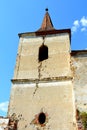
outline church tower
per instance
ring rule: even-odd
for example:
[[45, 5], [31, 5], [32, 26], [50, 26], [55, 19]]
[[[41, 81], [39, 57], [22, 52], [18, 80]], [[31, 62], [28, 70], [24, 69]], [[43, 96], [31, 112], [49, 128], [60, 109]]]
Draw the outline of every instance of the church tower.
[[73, 92], [72, 73], [70, 64], [71, 60], [70, 55], [70, 45], [71, 33], [70, 29], [68, 29], [56, 30], [53, 26], [50, 16], [48, 12], [48, 9], [46, 9], [46, 13], [43, 20], [41, 27], [38, 31], [34, 32], [23, 33], [19, 34], [19, 44], [17, 57], [16, 64], [14, 72], [14, 76], [12, 80], [12, 87], [10, 101], [9, 106], [8, 115], [13, 115], [11, 114], [15, 113], [18, 119], [18, 124], [17, 129], [20, 130], [76, 130], [75, 113], [75, 109]]

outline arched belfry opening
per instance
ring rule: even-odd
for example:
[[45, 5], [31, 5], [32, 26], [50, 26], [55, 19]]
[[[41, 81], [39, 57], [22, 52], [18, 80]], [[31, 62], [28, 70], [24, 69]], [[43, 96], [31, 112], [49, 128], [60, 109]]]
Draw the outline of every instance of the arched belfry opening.
[[48, 59], [48, 47], [46, 45], [42, 44], [39, 49], [39, 54], [38, 58], [39, 62], [44, 60]]

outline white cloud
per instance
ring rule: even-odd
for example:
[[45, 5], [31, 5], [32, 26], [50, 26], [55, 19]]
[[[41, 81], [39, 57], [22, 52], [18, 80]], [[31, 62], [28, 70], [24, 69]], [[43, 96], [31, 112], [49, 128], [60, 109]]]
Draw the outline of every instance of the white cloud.
[[81, 27], [81, 32], [86, 31], [87, 30], [84, 26], [82, 29]]
[[79, 21], [77, 20], [75, 20], [73, 24], [75, 27], [79, 27]]
[[84, 16], [83, 16], [80, 21], [81, 25], [85, 27], [87, 27], [87, 18]]
[[75, 20], [73, 23], [73, 25], [71, 29], [72, 30], [72, 34], [78, 31], [79, 28], [81, 32], [83, 32], [87, 31], [87, 19], [84, 15], [80, 20]]
[[72, 30], [71, 28], [72, 32], [72, 33], [76, 32], [80, 25], [79, 22], [79, 20], [75, 20], [73, 23]]
[[72, 30], [72, 34], [73, 33], [77, 31], [77, 29], [74, 25], [71, 30]]
[[8, 101], [0, 103], [0, 111], [7, 112], [8, 106]]

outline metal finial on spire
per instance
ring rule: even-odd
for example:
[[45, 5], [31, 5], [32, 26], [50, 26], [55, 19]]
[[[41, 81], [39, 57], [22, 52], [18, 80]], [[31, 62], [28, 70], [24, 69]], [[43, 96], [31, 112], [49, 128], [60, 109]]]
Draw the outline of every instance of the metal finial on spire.
[[48, 8], [46, 8], [45, 11], [48, 12]]

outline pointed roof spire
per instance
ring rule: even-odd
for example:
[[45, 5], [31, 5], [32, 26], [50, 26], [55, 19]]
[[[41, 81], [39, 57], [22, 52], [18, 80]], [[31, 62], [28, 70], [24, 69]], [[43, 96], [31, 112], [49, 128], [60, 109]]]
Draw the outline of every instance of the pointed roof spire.
[[45, 9], [46, 12], [42, 23], [41, 28], [37, 31], [44, 31], [51, 30], [55, 30], [53, 26], [52, 21], [48, 12], [48, 8]]

